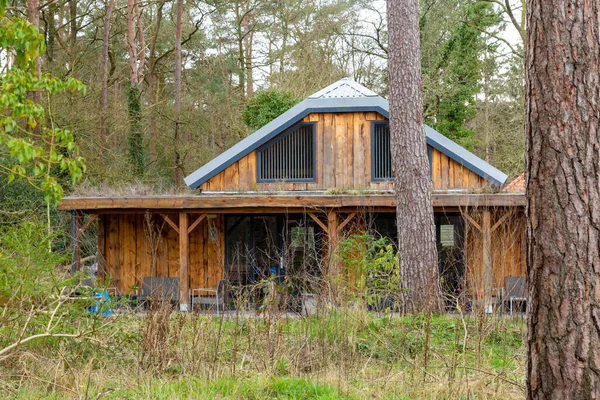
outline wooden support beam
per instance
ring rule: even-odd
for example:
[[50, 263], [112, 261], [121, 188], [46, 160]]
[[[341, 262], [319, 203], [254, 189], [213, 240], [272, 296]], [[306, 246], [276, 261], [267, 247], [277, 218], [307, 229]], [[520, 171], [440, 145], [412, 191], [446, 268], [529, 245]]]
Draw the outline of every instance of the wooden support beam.
[[491, 228], [491, 232], [494, 232], [506, 219], [512, 215], [513, 215], [509, 210], [508, 212], [500, 218], [498, 220]]
[[350, 213], [342, 223], [338, 225], [337, 229], [338, 231], [339, 234], [345, 226], [355, 217], [357, 213]]
[[201, 214], [189, 227], [187, 231], [188, 235], [189, 234], [207, 217], [207, 214]]
[[327, 216], [328, 217], [327, 224], [328, 222], [327, 229], [329, 241], [329, 252], [330, 268], [329, 275], [337, 275], [339, 272], [339, 266], [333, 259], [339, 240], [338, 229], [338, 214], [334, 211], [330, 211]]
[[307, 212], [307, 213], [323, 230], [327, 235], [329, 232], [328, 227], [315, 215], [313, 213]]
[[179, 234], [180, 232], [180, 228], [169, 218], [167, 214], [160, 214], [163, 219]]
[[482, 227], [469, 215], [466, 212], [462, 214], [465, 218], [469, 222], [479, 231], [482, 232]]
[[189, 309], [189, 275], [188, 271], [189, 249], [188, 220], [188, 214], [184, 212], [179, 214], [179, 227], [180, 231], [179, 240], [179, 247], [180, 265], [179, 269], [180, 287], [180, 312], [187, 312]]
[[80, 271], [81, 265], [81, 228], [83, 220], [83, 214], [79, 213], [80, 212], [75, 212], [73, 217], [74, 219], [74, 230], [75, 238], [74, 236], [73, 261], [74, 261], [73, 272], [77, 272]]
[[491, 306], [492, 284], [493, 273], [492, 266], [492, 247], [491, 232], [492, 234], [491, 225], [491, 213], [488, 209], [483, 212], [482, 224], [483, 246], [483, 256], [484, 278], [484, 307]]

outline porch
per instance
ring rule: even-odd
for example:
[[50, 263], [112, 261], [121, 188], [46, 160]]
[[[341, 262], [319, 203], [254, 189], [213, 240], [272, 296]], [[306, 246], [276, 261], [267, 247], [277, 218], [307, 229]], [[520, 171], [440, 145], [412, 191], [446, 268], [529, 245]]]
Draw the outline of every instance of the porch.
[[[102, 278], [110, 277], [120, 293], [125, 295], [141, 289], [145, 277], [172, 277], [188, 284], [179, 285], [180, 310], [189, 310], [191, 290], [195, 288], [216, 288], [221, 279], [236, 287], [251, 286], [274, 275], [280, 281], [295, 281], [298, 292], [318, 292], [323, 278], [339, 272], [330, 257], [338, 242], [353, 232], [363, 230], [395, 240], [395, 202], [392, 194], [347, 195], [303, 194], [269, 194], [218, 195], [162, 196], [65, 198], [59, 208], [73, 210], [74, 242], [73, 269], [80, 270], [80, 237], [90, 224], [97, 223], [98, 275]], [[464, 295], [473, 298], [484, 297], [487, 305], [493, 296], [500, 297], [505, 276], [524, 276], [522, 211], [524, 196], [512, 194], [437, 194], [433, 195], [439, 258], [439, 269], [444, 291], [452, 296]]]

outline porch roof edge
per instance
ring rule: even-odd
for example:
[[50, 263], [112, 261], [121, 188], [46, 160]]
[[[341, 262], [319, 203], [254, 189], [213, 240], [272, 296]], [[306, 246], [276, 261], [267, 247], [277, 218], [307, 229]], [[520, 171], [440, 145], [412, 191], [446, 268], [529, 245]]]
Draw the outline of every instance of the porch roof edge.
[[[60, 203], [58, 208], [62, 210], [76, 210], [92, 212], [96, 210], [101, 210], [105, 213], [127, 210], [151, 210], [174, 211], [186, 210], [198, 212], [209, 212], [217, 209], [221, 210], [226, 209], [230, 212], [240, 209], [279, 209], [283, 212], [288, 209], [312, 209], [352, 207], [362, 208], [377, 207], [396, 207], [395, 196], [390, 193], [382, 194], [342, 195], [282, 193], [268, 194], [262, 194], [178, 195], [92, 197], [65, 197]], [[433, 207], [524, 207], [526, 203], [525, 195], [521, 193], [432, 193]]]

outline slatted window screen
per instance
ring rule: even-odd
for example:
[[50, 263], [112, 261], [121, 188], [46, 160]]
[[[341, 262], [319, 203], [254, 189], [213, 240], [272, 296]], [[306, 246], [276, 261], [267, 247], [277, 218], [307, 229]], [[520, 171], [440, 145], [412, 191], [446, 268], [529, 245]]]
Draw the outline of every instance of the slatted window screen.
[[[372, 179], [375, 181], [393, 180], [394, 176], [391, 158], [391, 148], [389, 124], [388, 122], [381, 122], [379, 123], [373, 123], [372, 127], [371, 154], [372, 159], [371, 163], [372, 169]], [[427, 144], [427, 155], [429, 163], [430, 175], [431, 177], [432, 169], [432, 147]]]
[[314, 124], [303, 124], [265, 147], [258, 151], [258, 181], [266, 182], [273, 181], [314, 181], [315, 177], [315, 151]]
[[372, 127], [371, 153], [372, 161], [372, 176], [373, 180], [389, 180], [393, 179], [393, 173], [391, 157], [390, 134], [389, 123], [374, 123]]

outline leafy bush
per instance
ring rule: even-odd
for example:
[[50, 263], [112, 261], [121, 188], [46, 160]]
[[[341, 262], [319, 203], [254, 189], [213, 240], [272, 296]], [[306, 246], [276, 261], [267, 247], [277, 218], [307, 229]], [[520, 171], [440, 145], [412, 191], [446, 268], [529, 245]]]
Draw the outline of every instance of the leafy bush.
[[389, 310], [397, 308], [399, 294], [401, 289], [399, 256], [389, 238], [382, 237], [378, 238], [366, 233], [359, 233], [339, 242], [336, 257], [342, 264], [349, 280], [354, 281], [358, 293], [366, 293], [366, 301], [369, 307], [378, 310]]
[[280, 92], [276, 90], [267, 90], [258, 93], [251, 99], [248, 102], [242, 113], [244, 123], [254, 131], [260, 128], [279, 116], [299, 102], [301, 100], [286, 92]]
[[[13, 62], [7, 62], [0, 77], [0, 85], [2, 89], [0, 97], [0, 173], [6, 175], [9, 183], [17, 178], [24, 179], [37, 189], [44, 193], [46, 201], [56, 203], [62, 198], [63, 190], [56, 177], [60, 173], [68, 174], [73, 183], [80, 180], [85, 169], [83, 158], [79, 157], [72, 133], [67, 130], [55, 127], [52, 122], [45, 126], [47, 120], [52, 121], [52, 116], [47, 114], [40, 103], [43, 94], [47, 98], [52, 94], [63, 92], [85, 92], [85, 87], [81, 82], [71, 78], [63, 80], [47, 75], [37, 75], [36, 66], [39, 56], [45, 49], [44, 37], [35, 27], [24, 19], [6, 16], [6, 1], [0, 0], [0, 53], [13, 55]], [[32, 94], [39, 95], [39, 102], [34, 101]]]
[[87, 312], [87, 307], [96, 304], [91, 289], [85, 290], [76, 286], [82, 276], [77, 275], [73, 276], [67, 271], [62, 271], [56, 267], [67, 262], [68, 255], [49, 251], [53, 236], [48, 236], [43, 226], [26, 222], [18, 226], [10, 226], [0, 232], [0, 361], [20, 349], [28, 342], [32, 343], [43, 338], [50, 340], [54, 338], [84, 338], [95, 329], [96, 318]]

